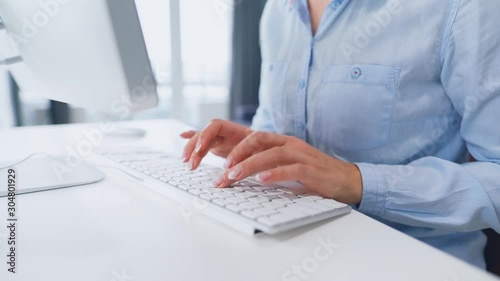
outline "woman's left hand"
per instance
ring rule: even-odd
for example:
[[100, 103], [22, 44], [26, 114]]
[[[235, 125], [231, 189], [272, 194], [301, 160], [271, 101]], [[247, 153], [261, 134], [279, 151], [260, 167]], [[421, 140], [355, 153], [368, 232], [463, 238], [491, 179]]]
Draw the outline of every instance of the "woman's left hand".
[[228, 156], [224, 167], [228, 170], [212, 184], [217, 187], [226, 187], [231, 184], [252, 175], [257, 174], [256, 179], [263, 183], [273, 183], [283, 181], [298, 181], [307, 188], [325, 197], [334, 199], [341, 202], [358, 204], [361, 200], [362, 194], [362, 183], [360, 171], [356, 165], [339, 160], [328, 155], [311, 146], [298, 138], [271, 133], [261, 132], [254, 132], [238, 144]]

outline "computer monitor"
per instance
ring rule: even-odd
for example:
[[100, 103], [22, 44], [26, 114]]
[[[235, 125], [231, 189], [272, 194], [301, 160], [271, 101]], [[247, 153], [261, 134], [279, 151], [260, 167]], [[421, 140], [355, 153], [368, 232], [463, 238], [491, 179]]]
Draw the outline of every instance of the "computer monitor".
[[0, 17], [4, 27], [12, 42], [11, 46], [0, 46], [2, 48], [11, 47], [20, 57], [20, 62], [11, 64], [9, 69], [22, 89], [39, 94], [50, 99], [120, 116], [157, 106], [157, 87], [149, 60], [134, 0], [0, 0]]
[[[22, 89], [28, 90], [54, 100], [96, 110], [123, 118], [134, 112], [157, 106], [157, 87], [149, 60], [134, 0], [0, 0], [0, 28], [7, 32], [12, 42], [11, 46], [0, 46], [0, 51], [12, 46], [14, 56], [0, 61], [6, 64]], [[103, 179], [103, 174], [93, 166], [81, 165], [75, 168], [63, 178], [52, 169], [47, 169], [52, 158], [39, 159], [29, 157], [16, 163], [29, 169], [32, 177], [41, 176], [24, 193], [34, 192], [80, 185], [97, 182]], [[5, 167], [0, 166], [0, 172]], [[6, 196], [0, 192], [0, 197]]]

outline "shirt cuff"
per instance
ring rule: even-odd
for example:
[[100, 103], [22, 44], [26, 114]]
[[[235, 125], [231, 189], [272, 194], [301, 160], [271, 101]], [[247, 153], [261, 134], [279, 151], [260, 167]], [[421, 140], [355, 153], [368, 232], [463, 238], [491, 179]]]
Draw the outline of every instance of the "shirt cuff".
[[355, 163], [358, 167], [361, 173], [363, 186], [362, 199], [358, 209], [362, 213], [379, 216], [382, 216], [383, 214], [387, 191], [387, 188], [383, 174], [379, 171], [377, 169], [376, 165], [364, 163]]

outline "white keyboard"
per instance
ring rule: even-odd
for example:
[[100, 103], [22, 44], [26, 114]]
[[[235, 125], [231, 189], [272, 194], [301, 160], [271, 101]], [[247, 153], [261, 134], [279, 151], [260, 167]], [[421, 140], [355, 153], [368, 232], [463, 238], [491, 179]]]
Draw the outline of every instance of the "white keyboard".
[[238, 182], [227, 188], [215, 188], [211, 186], [212, 181], [222, 174], [223, 170], [214, 166], [202, 165], [195, 171], [190, 171], [186, 165], [181, 160], [170, 156], [165, 153], [142, 148], [127, 151], [101, 153], [104, 157], [110, 160], [123, 170], [144, 182], [148, 187], [165, 195], [181, 203], [199, 206], [199, 202], [194, 204], [198, 200], [202, 200], [207, 203], [208, 208], [203, 208], [202, 213], [233, 227], [250, 234], [262, 233], [275, 234], [296, 228], [319, 221], [351, 212], [351, 207], [345, 204], [313, 194], [302, 188], [273, 186], [263, 185], [253, 180], [249, 179]]

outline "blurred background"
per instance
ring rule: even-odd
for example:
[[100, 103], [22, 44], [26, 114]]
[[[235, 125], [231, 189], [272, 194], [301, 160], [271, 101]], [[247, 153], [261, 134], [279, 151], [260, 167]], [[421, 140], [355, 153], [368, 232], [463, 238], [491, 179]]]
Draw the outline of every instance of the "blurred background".
[[[265, 0], [136, 0], [138, 10], [150, 58], [159, 87], [160, 104], [157, 108], [133, 115], [131, 119], [177, 118], [197, 128], [201, 127], [212, 118], [222, 118], [248, 124], [253, 116], [258, 105], [258, 90], [260, 79], [259, 23]], [[88, 122], [97, 122], [102, 117], [99, 113], [44, 99], [32, 92], [24, 91], [4, 68], [0, 68], [0, 128], [23, 126]]]

